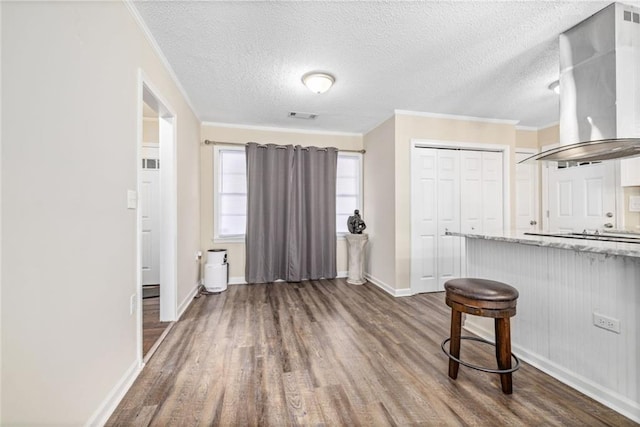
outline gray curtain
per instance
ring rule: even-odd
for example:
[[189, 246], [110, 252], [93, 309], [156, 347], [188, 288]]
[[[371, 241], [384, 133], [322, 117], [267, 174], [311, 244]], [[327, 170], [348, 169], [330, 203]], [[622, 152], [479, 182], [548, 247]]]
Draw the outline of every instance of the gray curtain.
[[336, 184], [337, 148], [320, 149], [313, 147], [262, 145], [250, 143], [246, 147], [247, 175], [247, 215], [245, 279], [249, 283], [265, 283], [280, 279], [293, 282], [336, 277]]

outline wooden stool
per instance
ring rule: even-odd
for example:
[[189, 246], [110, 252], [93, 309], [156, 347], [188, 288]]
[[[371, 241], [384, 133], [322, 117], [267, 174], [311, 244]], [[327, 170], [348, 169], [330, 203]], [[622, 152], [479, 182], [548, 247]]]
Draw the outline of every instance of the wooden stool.
[[[446, 304], [452, 308], [450, 336], [442, 342], [441, 348], [449, 356], [449, 377], [456, 380], [460, 363], [468, 367], [486, 372], [500, 374], [502, 390], [506, 394], [512, 394], [512, 373], [519, 368], [520, 363], [517, 357], [511, 353], [510, 330], [510, 318], [516, 314], [516, 303], [519, 295], [516, 289], [506, 284], [490, 280], [471, 278], [461, 278], [447, 281], [444, 286], [446, 293]], [[497, 370], [477, 366], [460, 360], [460, 343], [461, 339], [473, 340], [495, 345], [498, 368]], [[468, 336], [461, 336], [461, 317], [462, 313], [495, 319], [495, 344], [480, 338]], [[445, 344], [450, 341], [449, 352], [445, 348]], [[511, 361], [512, 356], [516, 363], [513, 369]]]

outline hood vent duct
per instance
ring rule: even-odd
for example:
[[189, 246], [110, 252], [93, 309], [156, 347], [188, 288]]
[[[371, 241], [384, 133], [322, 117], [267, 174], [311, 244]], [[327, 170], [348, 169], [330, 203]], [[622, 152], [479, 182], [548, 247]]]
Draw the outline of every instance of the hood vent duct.
[[614, 3], [562, 34], [559, 39], [560, 57], [560, 147], [534, 155], [527, 160], [590, 162], [640, 156], [640, 21], [640, 9], [618, 3]]

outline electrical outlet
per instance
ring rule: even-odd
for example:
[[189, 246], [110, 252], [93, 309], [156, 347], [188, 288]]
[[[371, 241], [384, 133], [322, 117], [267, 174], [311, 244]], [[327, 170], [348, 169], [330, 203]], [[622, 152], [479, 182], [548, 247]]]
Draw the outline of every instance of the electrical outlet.
[[598, 327], [620, 334], [620, 320], [608, 317], [595, 312], [593, 314], [593, 324]]
[[134, 311], [135, 313], [135, 309], [136, 295], [135, 294], [132, 294], [130, 298], [130, 315], [133, 315]]

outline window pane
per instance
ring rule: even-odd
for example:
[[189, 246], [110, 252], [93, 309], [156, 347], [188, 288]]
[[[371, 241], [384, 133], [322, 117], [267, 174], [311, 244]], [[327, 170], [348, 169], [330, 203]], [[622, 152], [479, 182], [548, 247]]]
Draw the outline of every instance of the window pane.
[[344, 178], [338, 177], [336, 184], [336, 193], [339, 195], [357, 195], [358, 191], [358, 182], [356, 178]]
[[241, 193], [246, 194], [247, 191], [246, 186], [246, 174], [223, 174], [221, 178], [222, 182], [221, 189], [222, 193]]
[[227, 215], [246, 215], [246, 195], [220, 195], [220, 216]]
[[219, 231], [219, 235], [223, 236], [236, 235], [244, 235], [246, 226], [246, 216], [240, 215], [221, 215], [220, 218]]
[[336, 214], [345, 214], [352, 215], [355, 209], [358, 209], [357, 204], [357, 196], [338, 196], [336, 206]]
[[337, 165], [337, 177], [358, 177], [359, 173], [359, 157], [343, 155], [339, 155]]
[[237, 150], [231, 150], [227, 151], [221, 150], [220, 152], [222, 168], [222, 174], [237, 174], [246, 175], [246, 167], [245, 152]]
[[348, 218], [351, 215], [346, 215], [339, 214], [341, 215], [337, 215], [336, 229], [337, 233], [348, 233], [348, 228], [347, 224]]

